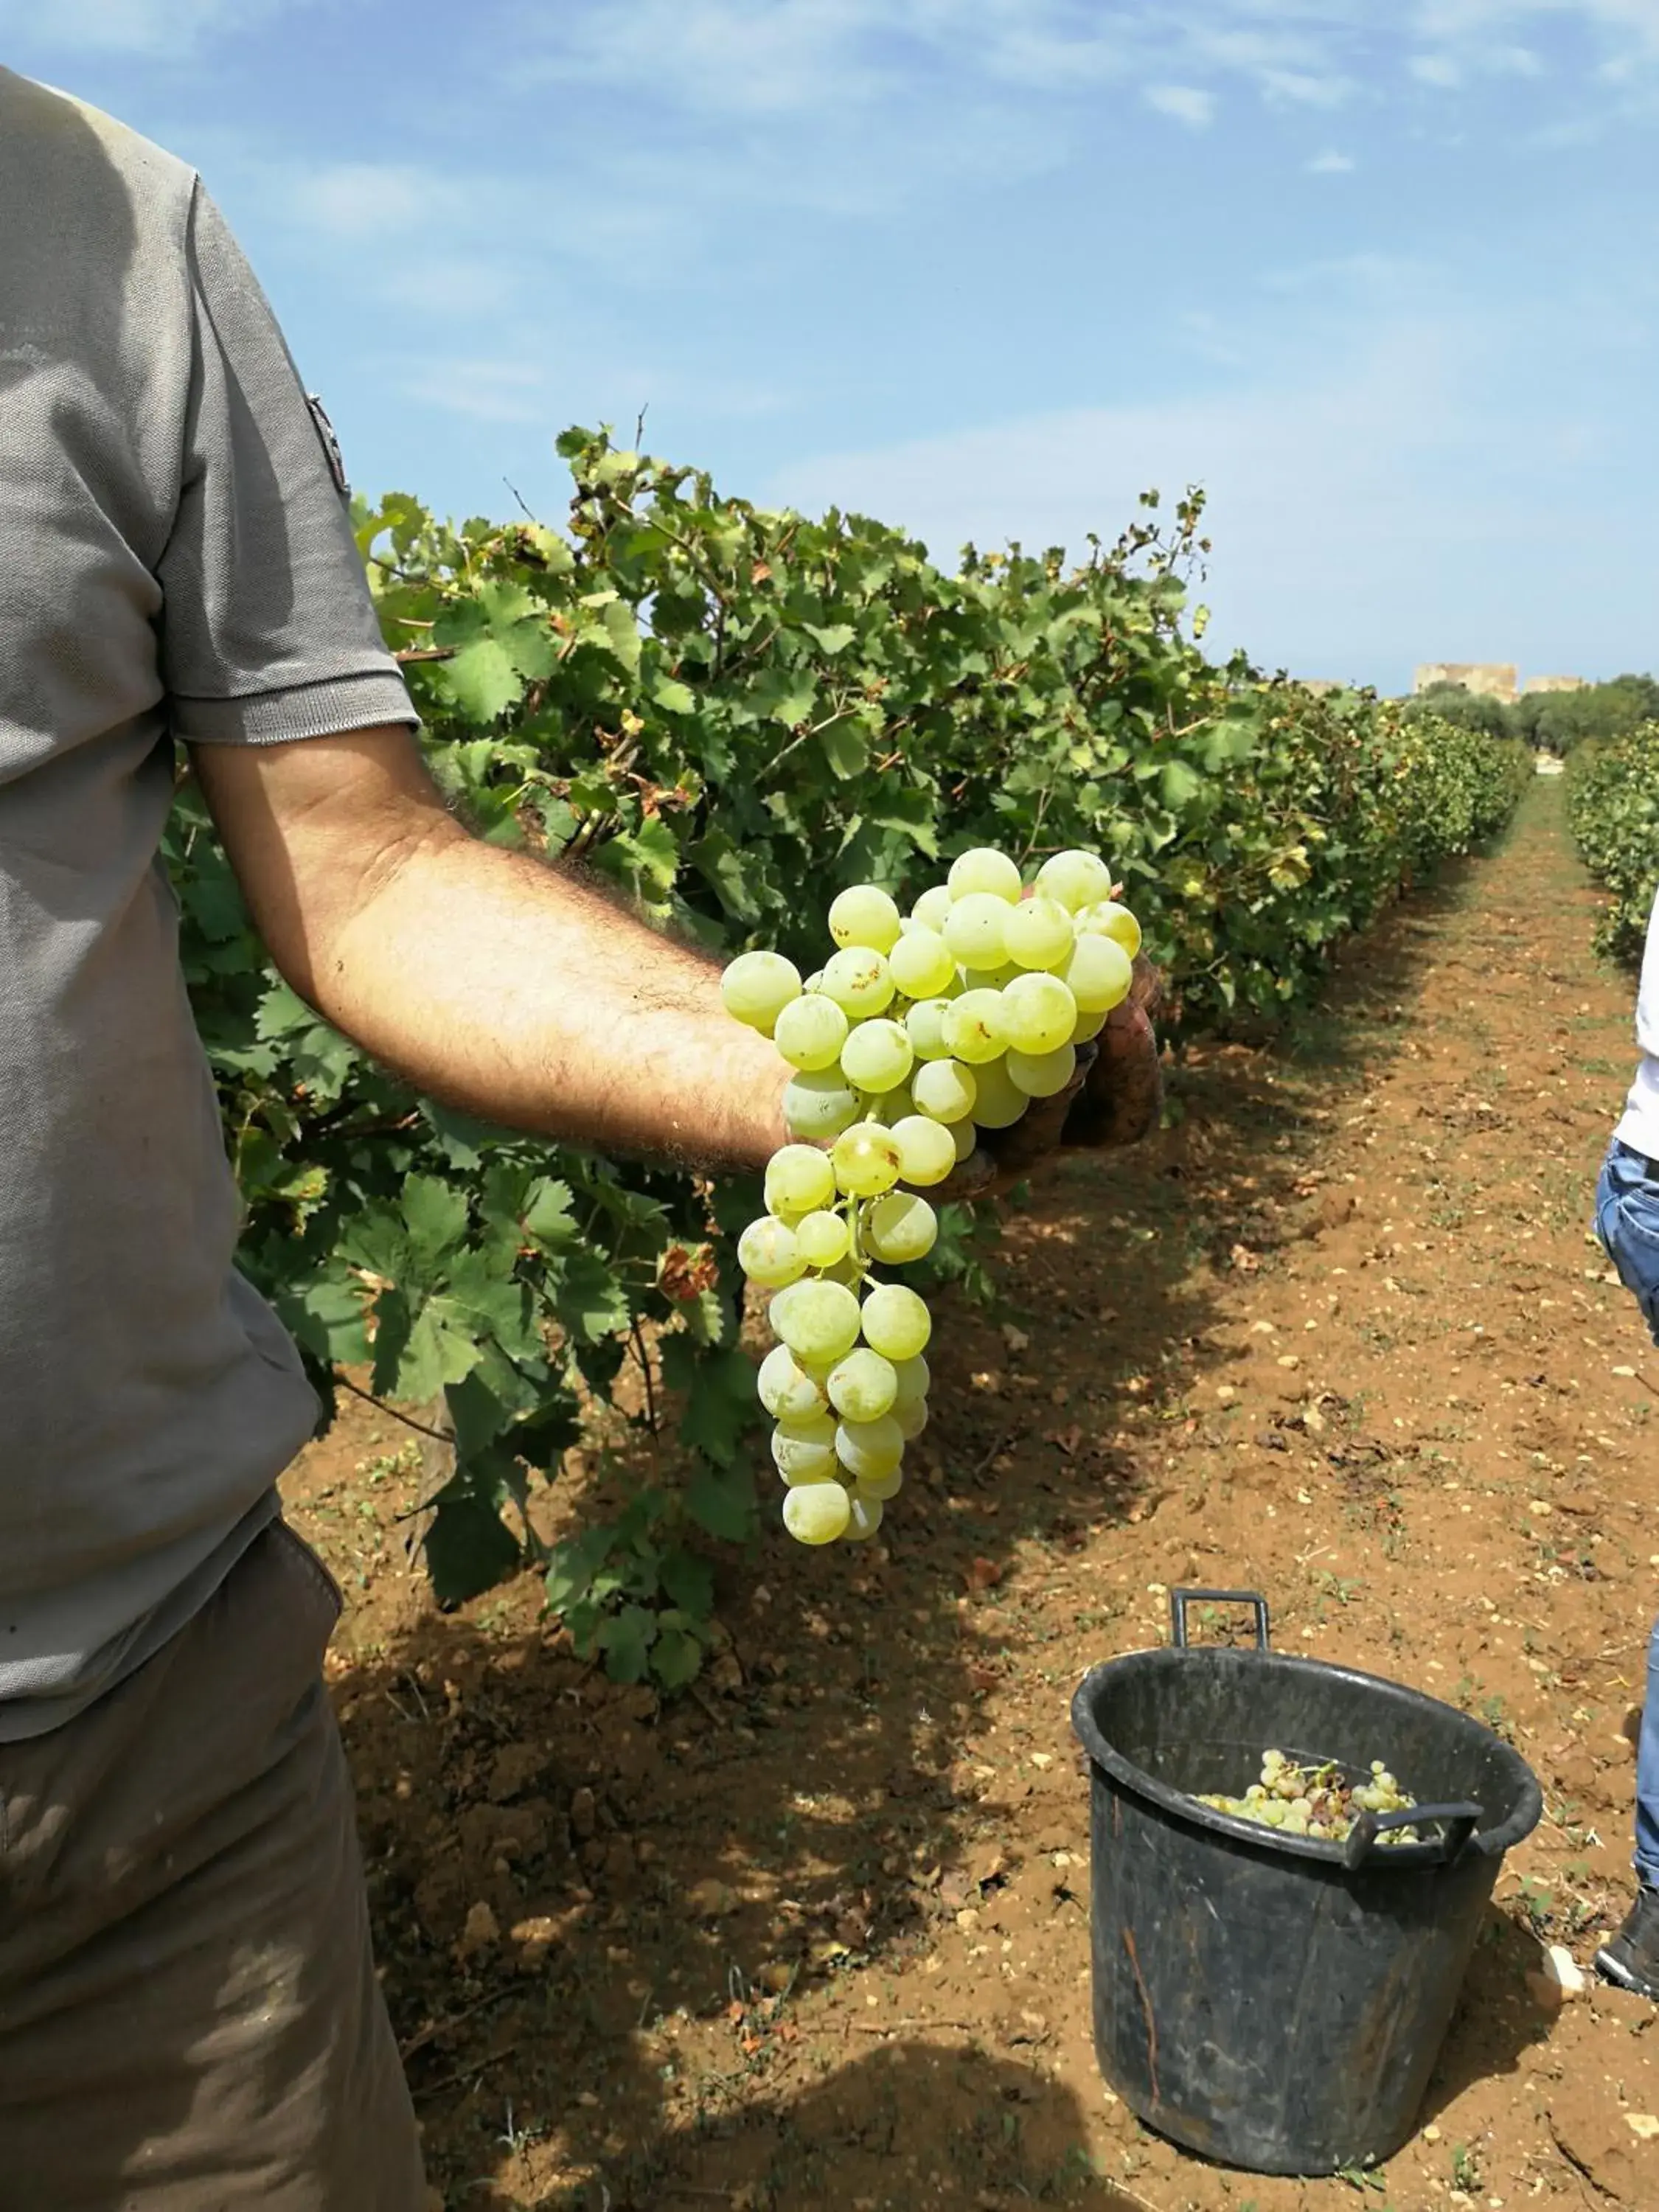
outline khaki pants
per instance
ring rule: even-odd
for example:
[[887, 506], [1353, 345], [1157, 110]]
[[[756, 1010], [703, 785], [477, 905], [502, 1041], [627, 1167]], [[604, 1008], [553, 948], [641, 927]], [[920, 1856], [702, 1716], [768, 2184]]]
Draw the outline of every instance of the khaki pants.
[[84, 1714], [50, 1735], [0, 1747], [0, 2212], [421, 2212], [424, 2194], [415, 2121], [374, 1972], [349, 1776], [319, 1671], [340, 1600], [314, 1555], [278, 1523], [261, 1534], [208, 1605], [173, 1641]]

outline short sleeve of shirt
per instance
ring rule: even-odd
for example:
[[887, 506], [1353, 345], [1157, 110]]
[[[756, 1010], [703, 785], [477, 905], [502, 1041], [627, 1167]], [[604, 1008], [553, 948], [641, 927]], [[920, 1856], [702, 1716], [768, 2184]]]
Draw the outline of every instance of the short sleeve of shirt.
[[177, 516], [156, 572], [162, 589], [160, 665], [175, 735], [185, 743], [274, 744], [384, 724], [418, 722], [398, 667], [384, 643], [356, 548], [337, 465], [264, 294], [213, 202], [198, 183], [191, 206], [187, 243], [192, 349]]

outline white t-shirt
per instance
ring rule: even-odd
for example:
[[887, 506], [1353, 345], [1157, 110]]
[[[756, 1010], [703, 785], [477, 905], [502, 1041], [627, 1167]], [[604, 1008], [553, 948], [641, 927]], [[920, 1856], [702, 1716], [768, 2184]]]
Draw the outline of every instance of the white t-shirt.
[[1636, 1022], [1638, 1042], [1643, 1056], [1628, 1094], [1625, 1113], [1616, 1132], [1618, 1139], [1650, 1159], [1659, 1160], [1659, 897], [1656, 894], [1649, 924], [1640, 976]]

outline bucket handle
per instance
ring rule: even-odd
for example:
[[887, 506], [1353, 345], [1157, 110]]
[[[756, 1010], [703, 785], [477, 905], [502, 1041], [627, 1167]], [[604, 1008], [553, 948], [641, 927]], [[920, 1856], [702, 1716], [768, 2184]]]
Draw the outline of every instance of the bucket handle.
[[1484, 1815], [1484, 1808], [1472, 1802], [1415, 1806], [1380, 1814], [1363, 1811], [1354, 1821], [1344, 1846], [1344, 1864], [1351, 1872], [1371, 1863], [1376, 1853], [1377, 1838], [1384, 1832], [1407, 1826], [1421, 1826], [1437, 1823], [1443, 1829], [1437, 1863], [1449, 1865], [1459, 1859]]
[[1265, 1652], [1269, 1650], [1269, 1616], [1267, 1601], [1260, 1592], [1190, 1588], [1179, 1588], [1170, 1592], [1172, 1644], [1178, 1650], [1188, 1649], [1187, 1607], [1194, 1602], [1212, 1602], [1243, 1605], [1254, 1611], [1257, 1650]]

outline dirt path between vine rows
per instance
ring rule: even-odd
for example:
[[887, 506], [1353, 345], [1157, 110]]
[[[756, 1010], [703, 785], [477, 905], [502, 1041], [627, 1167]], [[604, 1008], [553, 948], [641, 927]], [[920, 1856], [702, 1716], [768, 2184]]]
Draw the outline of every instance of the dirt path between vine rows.
[[[804, 1556], [773, 1538], [721, 1589], [731, 1641], [692, 1695], [668, 1705], [596, 1678], [539, 1618], [533, 1577], [441, 1619], [401, 1557], [399, 1529], [419, 1480], [394, 1425], [359, 1407], [295, 1471], [289, 1500], [347, 1586], [349, 1609], [331, 1664], [356, 1775], [386, 1983], [445, 2205], [864, 2212], [1046, 2203], [1172, 2212], [1430, 2212], [1534, 2204], [1659, 2208], [1659, 2040], [1648, 2005], [1596, 1988], [1558, 2008], [1536, 1978], [1544, 1942], [1564, 1942], [1582, 1963], [1628, 1902], [1633, 1727], [1659, 1565], [1652, 1461], [1659, 1358], [1585, 1229], [1595, 1170], [1628, 1073], [1631, 986], [1590, 955], [1595, 899], [1569, 851], [1559, 786], [1540, 782], [1504, 848], [1407, 902], [1340, 965], [1326, 1007], [1272, 1050], [1194, 1049], [1172, 1079], [1178, 1124], [1129, 1163], [1070, 1162], [1005, 1239], [1006, 1320], [945, 1302], [923, 1465], [868, 1551]], [[1468, 1708], [1516, 1741], [1544, 1783], [1547, 1818], [1504, 1870], [1416, 2136], [1381, 2173], [1303, 2183], [1221, 2171], [1148, 2134], [1103, 2085], [1090, 2042], [1087, 1780], [1067, 1726], [1070, 1691], [1089, 1664], [1165, 1638], [1168, 1588], [1186, 1582], [1262, 1589], [1282, 1646], [1380, 1671]], [[605, 1480], [600, 1453], [560, 1498]]]

